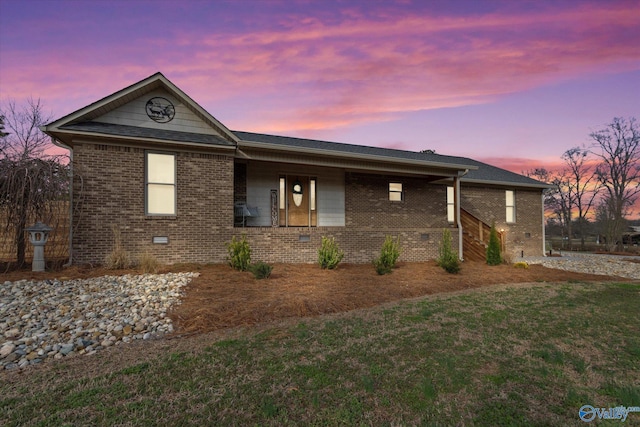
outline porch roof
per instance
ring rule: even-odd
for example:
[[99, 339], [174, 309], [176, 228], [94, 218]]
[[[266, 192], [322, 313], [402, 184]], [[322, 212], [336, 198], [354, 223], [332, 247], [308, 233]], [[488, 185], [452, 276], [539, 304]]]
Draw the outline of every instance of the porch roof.
[[239, 131], [231, 131], [239, 138], [238, 149], [259, 149], [291, 154], [312, 155], [340, 159], [352, 159], [362, 161], [369, 161], [385, 163], [402, 164], [426, 168], [432, 171], [438, 169], [451, 171], [456, 170], [462, 173], [470, 169], [478, 168], [463, 158], [400, 150], [325, 141], [291, 137], [271, 135]]
[[239, 148], [260, 148], [291, 153], [315, 154], [330, 157], [351, 157], [359, 159], [374, 160], [385, 162], [403, 163], [415, 166], [424, 166], [430, 168], [455, 169], [467, 173], [462, 176], [461, 181], [470, 183], [546, 189], [551, 187], [550, 185], [519, 174], [468, 158], [436, 154], [358, 145], [315, 140], [238, 131], [231, 131], [241, 140], [237, 143]]

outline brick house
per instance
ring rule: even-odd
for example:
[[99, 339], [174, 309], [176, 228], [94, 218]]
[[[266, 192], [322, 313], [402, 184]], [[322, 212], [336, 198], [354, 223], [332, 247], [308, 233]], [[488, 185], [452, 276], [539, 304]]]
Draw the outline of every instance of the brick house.
[[455, 248], [463, 259], [482, 259], [490, 225], [495, 222], [506, 254], [512, 257], [544, 254], [543, 192], [548, 185], [468, 158], [430, 154], [229, 130], [159, 72], [149, 77], [51, 123], [41, 128], [59, 145], [70, 150], [74, 172], [71, 252], [74, 263], [102, 263], [113, 247], [113, 227], [120, 230], [124, 246], [134, 257], [147, 251], [163, 262], [225, 262], [225, 242], [245, 233], [253, 250], [253, 259], [271, 262], [315, 262], [321, 236], [333, 236], [345, 252], [345, 262], [367, 263], [377, 256], [386, 235], [399, 236], [403, 250], [401, 261], [420, 261], [436, 258], [443, 229], [450, 228]]

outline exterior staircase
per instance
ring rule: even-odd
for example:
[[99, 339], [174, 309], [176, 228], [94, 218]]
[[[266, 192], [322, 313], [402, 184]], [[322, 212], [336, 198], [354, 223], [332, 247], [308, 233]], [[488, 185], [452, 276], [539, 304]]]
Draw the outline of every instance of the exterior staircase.
[[[464, 209], [460, 209], [461, 216], [460, 218], [463, 231], [463, 255], [465, 260], [474, 261], [486, 261], [486, 250], [488, 246], [491, 226], [485, 223]], [[502, 248], [503, 238], [502, 233], [497, 232]]]

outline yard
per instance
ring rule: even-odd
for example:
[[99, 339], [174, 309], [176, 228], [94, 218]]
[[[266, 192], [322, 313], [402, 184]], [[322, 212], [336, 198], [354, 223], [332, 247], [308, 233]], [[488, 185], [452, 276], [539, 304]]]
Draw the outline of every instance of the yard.
[[[0, 423], [7, 425], [308, 425], [380, 425], [451, 424], [474, 425], [581, 425], [577, 410], [584, 404], [604, 407], [640, 405], [640, 285], [635, 282], [548, 269], [535, 265], [528, 269], [465, 263], [460, 275], [449, 275], [431, 263], [402, 264], [390, 275], [378, 277], [372, 266], [341, 265], [337, 271], [324, 271], [313, 265], [276, 265], [271, 279], [259, 280], [221, 265], [175, 265], [172, 270], [198, 270], [202, 275], [189, 285], [185, 299], [171, 314], [178, 328], [175, 337], [107, 349], [89, 357], [77, 357], [17, 373], [0, 374]], [[70, 277], [104, 274], [102, 270], [73, 269], [63, 272]], [[640, 425], [640, 414], [630, 413], [625, 425]]]

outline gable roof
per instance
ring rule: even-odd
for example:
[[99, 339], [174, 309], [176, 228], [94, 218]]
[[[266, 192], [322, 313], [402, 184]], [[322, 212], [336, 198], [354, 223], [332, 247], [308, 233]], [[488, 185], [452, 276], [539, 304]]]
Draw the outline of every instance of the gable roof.
[[131, 129], [124, 129], [131, 126], [116, 125], [99, 127], [93, 120], [146, 94], [157, 89], [164, 89], [181, 102], [198, 117], [218, 132], [223, 138], [209, 139], [210, 143], [218, 143], [224, 146], [234, 146], [238, 139], [231, 131], [170, 81], [162, 73], [158, 72], [121, 90], [114, 93], [42, 127], [43, 131], [66, 143], [77, 132], [94, 133], [98, 132], [110, 135], [127, 136], [134, 136], [138, 138], [165, 139], [172, 132], [184, 142], [196, 142], [201, 138], [201, 134], [183, 135], [188, 132], [163, 131], [146, 128], [139, 128], [135, 132]]
[[[342, 143], [239, 131], [231, 131], [159, 72], [42, 127], [41, 130], [69, 146], [74, 137], [99, 135], [124, 140], [156, 142], [170, 142], [174, 144], [193, 144], [228, 149], [250, 149], [274, 152], [289, 156], [294, 155], [321, 156], [342, 161], [372, 162], [371, 164], [393, 164], [396, 171], [403, 167], [421, 174], [430, 173], [443, 176], [460, 176], [463, 182], [544, 189], [552, 186], [536, 180], [484, 163], [469, 158]], [[220, 135], [197, 133], [94, 121], [98, 118], [157, 89], [163, 89], [176, 98], [205, 123]]]

